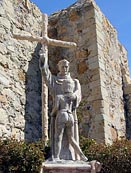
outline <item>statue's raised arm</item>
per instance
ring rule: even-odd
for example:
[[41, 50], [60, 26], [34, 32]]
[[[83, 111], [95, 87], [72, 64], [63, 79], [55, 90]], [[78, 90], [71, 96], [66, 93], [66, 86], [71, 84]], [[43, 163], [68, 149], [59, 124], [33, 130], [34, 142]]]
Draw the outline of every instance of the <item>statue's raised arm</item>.
[[50, 92], [52, 91], [53, 93], [54, 87], [54, 83], [56, 79], [56, 76], [52, 75], [49, 69], [48, 61], [48, 57], [46, 56], [45, 55], [44, 51], [45, 50], [41, 49], [39, 54], [40, 56], [39, 62], [39, 66], [41, 71], [41, 73], [44, 77], [46, 83], [49, 88]]

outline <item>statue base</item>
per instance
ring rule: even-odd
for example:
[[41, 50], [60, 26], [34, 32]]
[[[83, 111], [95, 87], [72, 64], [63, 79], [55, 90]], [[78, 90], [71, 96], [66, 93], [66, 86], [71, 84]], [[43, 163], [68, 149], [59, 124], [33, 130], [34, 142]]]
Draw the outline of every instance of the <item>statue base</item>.
[[79, 172], [86, 173], [95, 173], [100, 172], [101, 168], [101, 164], [99, 162], [95, 161], [96, 160], [90, 162], [78, 161], [61, 160], [59, 161], [47, 161], [42, 163], [42, 165], [40, 173], [81, 173]]

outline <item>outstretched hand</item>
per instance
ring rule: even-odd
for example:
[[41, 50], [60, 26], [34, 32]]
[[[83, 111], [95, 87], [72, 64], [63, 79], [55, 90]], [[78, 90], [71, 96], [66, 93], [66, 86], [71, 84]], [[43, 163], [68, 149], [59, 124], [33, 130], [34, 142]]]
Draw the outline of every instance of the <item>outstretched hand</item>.
[[39, 52], [40, 57], [43, 56], [44, 56], [44, 52], [42, 48], [41, 48]]
[[71, 93], [67, 95], [67, 98], [73, 101], [74, 100], [76, 99], [76, 95], [73, 93]]
[[43, 46], [39, 52], [40, 58], [40, 62], [43, 64], [47, 64], [48, 60], [48, 56], [46, 54], [46, 50], [45, 52]]

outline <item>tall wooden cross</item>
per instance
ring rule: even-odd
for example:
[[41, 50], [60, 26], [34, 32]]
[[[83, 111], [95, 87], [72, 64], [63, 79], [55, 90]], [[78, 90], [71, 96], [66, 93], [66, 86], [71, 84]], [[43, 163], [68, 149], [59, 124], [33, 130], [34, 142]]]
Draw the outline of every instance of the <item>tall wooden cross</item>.
[[[58, 40], [53, 39], [49, 38], [47, 34], [48, 30], [48, 18], [47, 14], [43, 14], [42, 17], [43, 26], [42, 29], [42, 37], [27, 36], [21, 35], [13, 34], [13, 37], [16, 39], [22, 40], [35, 41], [40, 42], [42, 45], [42, 47], [44, 54], [45, 57], [48, 58], [48, 45], [55, 46], [65, 47], [70, 48], [76, 47], [76, 43], [72, 42], [69, 42]], [[46, 85], [45, 80], [43, 74], [42, 77], [42, 139], [45, 145], [48, 139], [48, 87]]]

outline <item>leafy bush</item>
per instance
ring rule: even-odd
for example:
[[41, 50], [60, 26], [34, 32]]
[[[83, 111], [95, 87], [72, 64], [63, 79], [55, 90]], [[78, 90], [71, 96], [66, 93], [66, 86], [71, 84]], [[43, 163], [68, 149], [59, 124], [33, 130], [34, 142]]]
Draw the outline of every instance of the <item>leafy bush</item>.
[[82, 150], [83, 152], [84, 150], [85, 155], [89, 154], [85, 152], [88, 152], [89, 147], [93, 145], [93, 144], [97, 144], [96, 143], [94, 139], [90, 139], [83, 136], [80, 136], [80, 147]]
[[[110, 145], [98, 144], [93, 141], [89, 146], [88, 148], [84, 147], [82, 149], [85, 154], [89, 159], [90, 160], [97, 160], [103, 164], [102, 168], [101, 173], [131, 173], [131, 141], [125, 140], [122, 140], [114, 142], [112, 145]], [[84, 139], [84, 146], [86, 142], [87, 143], [89, 144], [89, 139]]]
[[[1, 169], [6, 173], [38, 173], [40, 169], [41, 164], [44, 160], [44, 156], [49, 156], [49, 147], [43, 148], [43, 145], [41, 141], [37, 142], [30, 143], [26, 143], [22, 141], [18, 141], [15, 139], [7, 139], [5, 140], [0, 140], [0, 171]], [[111, 145], [97, 144], [94, 140], [81, 137], [80, 141], [81, 147], [84, 153], [89, 159], [89, 161], [93, 160], [97, 160], [103, 164], [102, 168], [101, 173], [131, 173], [131, 141], [126, 140], [122, 140], [114, 142], [113, 145]]]
[[42, 142], [28, 143], [26, 143], [22, 141], [18, 141], [15, 139], [8, 139], [4, 140], [0, 140], [0, 164], [2, 168], [1, 168], [4, 172], [5, 173], [10, 173], [8, 172], [14, 173], [12, 172], [18, 173], [16, 172], [23, 173], [35, 173], [39, 172], [41, 164], [44, 160], [44, 151], [43, 147]]

